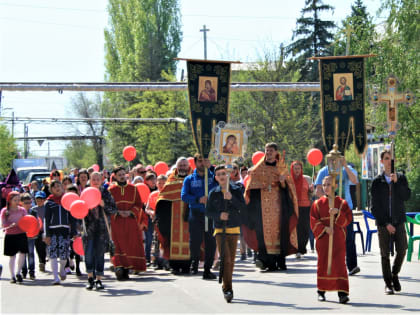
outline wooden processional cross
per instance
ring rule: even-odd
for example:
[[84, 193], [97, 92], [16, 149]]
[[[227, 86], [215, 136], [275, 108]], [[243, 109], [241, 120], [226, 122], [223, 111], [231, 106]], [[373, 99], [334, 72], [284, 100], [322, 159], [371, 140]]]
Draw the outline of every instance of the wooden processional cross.
[[403, 93], [398, 93], [397, 86], [398, 88], [398, 80], [394, 76], [390, 76], [387, 80], [387, 93], [379, 93], [376, 90], [371, 97], [371, 102], [374, 105], [385, 103], [387, 104], [387, 123], [388, 131], [390, 138], [395, 138], [396, 132], [400, 129], [400, 125], [398, 122], [398, 104], [404, 103], [410, 106], [413, 102], [414, 97], [410, 91]]

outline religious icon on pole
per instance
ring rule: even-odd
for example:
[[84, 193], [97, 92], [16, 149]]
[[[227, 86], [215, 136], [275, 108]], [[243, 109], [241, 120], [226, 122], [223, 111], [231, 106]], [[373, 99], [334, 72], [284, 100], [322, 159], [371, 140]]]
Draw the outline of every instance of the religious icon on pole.
[[322, 135], [327, 151], [332, 151], [334, 143], [338, 145], [338, 150], [344, 153], [351, 141], [353, 141], [357, 152], [361, 154], [366, 150], [367, 140], [365, 121], [365, 94], [364, 71], [364, 58], [372, 55], [359, 55], [357, 56], [342, 56], [314, 57], [309, 59], [315, 60], [319, 60], [319, 67], [321, 91]]
[[391, 75], [386, 79], [387, 85], [387, 93], [379, 93], [376, 89], [370, 97], [370, 102], [376, 106], [383, 103], [387, 104], [387, 127], [390, 137], [394, 137], [396, 133], [401, 127], [398, 121], [398, 104], [404, 103], [407, 105], [412, 105], [414, 101], [414, 96], [409, 90], [404, 93], [398, 93], [398, 80], [395, 76]]
[[212, 151], [213, 155], [217, 161], [223, 161], [229, 165], [234, 160], [241, 162], [248, 157], [248, 153], [246, 151], [248, 141], [248, 137], [252, 134], [251, 130], [244, 124], [236, 124], [226, 123], [220, 120], [213, 130], [215, 137], [215, 145]]
[[188, 92], [190, 108], [192, 130], [196, 146], [200, 154], [207, 158], [214, 143], [214, 138], [212, 135], [212, 130], [216, 125], [218, 121], [228, 121], [229, 106], [230, 86], [231, 63], [239, 63], [231, 61], [212, 61], [206, 60], [184, 59], [187, 61], [188, 83]]

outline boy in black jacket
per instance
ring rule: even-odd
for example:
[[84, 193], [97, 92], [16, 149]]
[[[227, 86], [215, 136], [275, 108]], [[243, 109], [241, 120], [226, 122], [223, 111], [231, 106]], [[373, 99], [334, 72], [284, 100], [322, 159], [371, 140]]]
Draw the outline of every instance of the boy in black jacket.
[[[215, 168], [215, 178], [219, 185], [210, 192], [206, 209], [206, 215], [214, 219], [214, 232], [219, 252], [221, 253], [223, 226], [225, 220], [226, 224], [224, 249], [224, 256], [223, 291], [225, 300], [230, 303], [233, 298], [232, 281], [232, 276], [235, 260], [235, 256], [238, 240], [240, 233], [240, 213], [245, 207], [245, 201], [240, 187], [229, 183], [229, 175], [225, 165], [220, 165]], [[229, 184], [229, 190], [226, 189]]]
[[[384, 172], [376, 177], [373, 182], [371, 187], [372, 203], [372, 212], [376, 219], [381, 257], [383, 277], [386, 285], [385, 290], [385, 294], [394, 294], [394, 290], [398, 292], [401, 288], [398, 277], [407, 249], [407, 239], [404, 224], [406, 217], [404, 204], [410, 197], [411, 192], [408, 186], [406, 177], [400, 173], [391, 173], [391, 153], [389, 150], [381, 151], [380, 157], [384, 168]], [[391, 273], [390, 257], [390, 242], [392, 239], [395, 243], [396, 254]]]

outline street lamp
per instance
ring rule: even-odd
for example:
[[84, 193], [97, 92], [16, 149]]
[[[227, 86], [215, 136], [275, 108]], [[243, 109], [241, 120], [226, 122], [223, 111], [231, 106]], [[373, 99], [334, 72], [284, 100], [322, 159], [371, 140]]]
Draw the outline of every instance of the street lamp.
[[[342, 169], [342, 156], [340, 151], [339, 153], [337, 144], [334, 144], [332, 149], [326, 157], [327, 158], [328, 172], [332, 179], [332, 183], [331, 192], [328, 197], [329, 201], [329, 208], [332, 209], [334, 208], [335, 200], [335, 195], [336, 177], [341, 173]], [[327, 274], [330, 275], [331, 273], [332, 258], [333, 240], [333, 233], [329, 234], [329, 244], [328, 257]], [[333, 232], [334, 227], [334, 215], [330, 214], [330, 228]]]

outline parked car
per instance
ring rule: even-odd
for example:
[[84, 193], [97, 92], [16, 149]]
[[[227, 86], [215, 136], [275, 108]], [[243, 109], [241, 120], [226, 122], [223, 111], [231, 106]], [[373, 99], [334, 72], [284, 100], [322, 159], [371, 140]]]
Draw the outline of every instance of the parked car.
[[36, 180], [38, 183], [38, 187], [40, 188], [43, 186], [42, 181], [45, 178], [50, 176], [50, 172], [46, 172], [44, 171], [42, 172], [30, 172], [27, 176], [24, 182], [24, 185], [30, 184], [32, 181]]
[[46, 167], [21, 167], [16, 170], [16, 173], [20, 181], [21, 181], [25, 184], [27, 184], [27, 182], [26, 181], [29, 174], [29, 173], [40, 172], [49, 172], [48, 168]]

